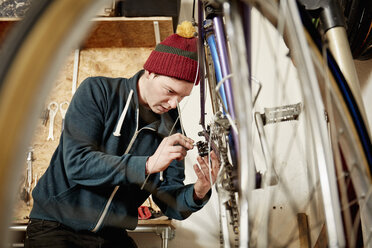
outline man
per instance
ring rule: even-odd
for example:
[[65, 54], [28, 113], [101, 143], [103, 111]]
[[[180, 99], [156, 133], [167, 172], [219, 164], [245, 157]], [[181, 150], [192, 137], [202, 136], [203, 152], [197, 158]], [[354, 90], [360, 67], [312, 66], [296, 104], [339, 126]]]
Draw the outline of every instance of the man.
[[[211, 186], [207, 158], [197, 157], [200, 167], [193, 165], [198, 178], [195, 184], [184, 185], [184, 159], [188, 150], [193, 148], [194, 141], [182, 134], [177, 108], [178, 102], [191, 93], [193, 82], [197, 80], [197, 42], [193, 35], [190, 22], [180, 26], [178, 33], [170, 36], [156, 47], [145, 63], [144, 68], [130, 79], [97, 77], [86, 79], [80, 86], [74, 96], [65, 117], [65, 126], [58, 146], [45, 173], [40, 179], [33, 192], [34, 205], [30, 215], [25, 244], [26, 247], [136, 247], [135, 242], [126, 234], [126, 229], [135, 229], [138, 221], [138, 207], [152, 194], [154, 200], [167, 217], [182, 220], [203, 207], [209, 199]], [[216, 156], [212, 151], [210, 155], [212, 168], [212, 184], [216, 180], [219, 164]]]

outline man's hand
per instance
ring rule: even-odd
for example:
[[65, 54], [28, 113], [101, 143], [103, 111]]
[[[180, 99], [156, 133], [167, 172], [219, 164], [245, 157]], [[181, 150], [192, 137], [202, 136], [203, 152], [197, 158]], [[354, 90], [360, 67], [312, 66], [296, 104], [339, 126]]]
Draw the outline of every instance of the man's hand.
[[146, 174], [150, 174], [159, 172], [165, 170], [170, 164], [174, 160], [182, 160], [186, 155], [188, 150], [192, 149], [194, 141], [191, 139], [179, 133], [177, 133], [163, 139], [159, 146], [153, 155], [149, 157], [149, 158], [146, 164]]
[[[199, 163], [201, 168], [199, 168], [197, 164], [194, 164], [194, 169], [198, 178], [194, 186], [194, 197], [198, 198], [194, 200], [199, 200], [203, 199], [210, 189], [211, 187], [210, 177], [209, 170], [208, 161], [208, 157], [202, 157], [198, 156], [197, 160]], [[220, 166], [218, 159], [213, 150], [210, 154], [211, 162], [211, 170], [212, 184], [214, 184], [217, 178]]]

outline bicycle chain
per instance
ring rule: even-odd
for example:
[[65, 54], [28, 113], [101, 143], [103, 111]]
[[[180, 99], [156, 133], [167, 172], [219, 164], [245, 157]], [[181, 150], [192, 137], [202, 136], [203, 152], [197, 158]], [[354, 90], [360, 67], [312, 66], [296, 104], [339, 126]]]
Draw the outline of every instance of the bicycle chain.
[[[228, 193], [228, 199], [225, 203], [226, 209], [229, 213], [230, 219], [229, 223], [232, 229], [234, 236], [234, 247], [239, 247], [239, 210], [238, 205], [236, 199], [236, 194], [237, 190], [234, 186], [233, 178], [234, 180], [233, 169], [234, 171], [233, 165], [229, 162], [228, 153], [228, 142], [227, 138], [230, 131], [230, 124], [226, 117], [220, 112], [216, 112], [213, 123], [207, 126], [207, 132], [210, 139], [206, 142], [199, 141], [197, 144], [198, 150], [200, 156], [208, 154], [209, 141], [215, 143], [219, 154], [221, 165], [224, 168], [221, 182], [217, 182], [224, 191]], [[224, 241], [222, 230], [220, 232], [220, 244], [222, 248]]]
[[[226, 167], [224, 181], [222, 184], [223, 188], [227, 191], [229, 192], [229, 199], [226, 203], [226, 209], [229, 210], [231, 219], [230, 222], [234, 235], [234, 243], [235, 241], [234, 247], [239, 247], [239, 211], [238, 206], [235, 195], [236, 190], [234, 186], [233, 179], [233, 169], [232, 165], [229, 163], [225, 165], [225, 169]], [[224, 154], [222, 155], [227, 157], [227, 153], [222, 153]]]

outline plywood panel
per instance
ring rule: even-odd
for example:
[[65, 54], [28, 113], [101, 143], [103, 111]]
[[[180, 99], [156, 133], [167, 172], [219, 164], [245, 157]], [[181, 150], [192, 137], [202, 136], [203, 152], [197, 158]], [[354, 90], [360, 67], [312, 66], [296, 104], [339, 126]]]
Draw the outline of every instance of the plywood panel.
[[[151, 52], [152, 48], [93, 48], [81, 50], [80, 57], [78, 81], [78, 86], [86, 77], [95, 76], [122, 77], [130, 77], [143, 68], [144, 63]], [[61, 126], [62, 118], [59, 110], [55, 117], [54, 130], [54, 141], [47, 141], [49, 129], [49, 122], [44, 125], [42, 119], [39, 120], [31, 146], [33, 148], [35, 160], [33, 162], [34, 169], [33, 174], [36, 181], [45, 171], [48, 166], [53, 153], [59, 142], [59, 138], [61, 131]], [[72, 95], [71, 91], [72, 87], [74, 56], [72, 53], [67, 59], [57, 78], [45, 104], [45, 109], [50, 102], [54, 101], [59, 104], [65, 101], [70, 102]], [[13, 216], [13, 222], [22, 223], [27, 221], [33, 202], [28, 206], [20, 198], [20, 194], [17, 197], [17, 201]], [[20, 181], [18, 193], [20, 193], [25, 184], [25, 181]], [[25, 160], [24, 179], [26, 176], [26, 162]]]

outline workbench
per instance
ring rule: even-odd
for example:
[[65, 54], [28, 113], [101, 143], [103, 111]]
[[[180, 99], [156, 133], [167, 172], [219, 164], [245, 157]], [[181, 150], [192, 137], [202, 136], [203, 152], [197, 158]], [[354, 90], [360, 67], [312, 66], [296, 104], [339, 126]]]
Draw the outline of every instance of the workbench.
[[[127, 229], [128, 233], [134, 232], [132, 233], [154, 233], [160, 236], [162, 240], [162, 248], [168, 248], [168, 241], [175, 237], [175, 227], [170, 219], [166, 217], [160, 217], [155, 219], [141, 220], [138, 221], [138, 227], [134, 230], [128, 230]], [[27, 226], [27, 222], [20, 223], [15, 223], [9, 227], [10, 230], [14, 236], [13, 241], [9, 247], [24, 247], [23, 241], [24, 239]]]

